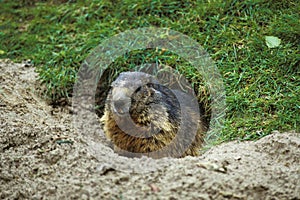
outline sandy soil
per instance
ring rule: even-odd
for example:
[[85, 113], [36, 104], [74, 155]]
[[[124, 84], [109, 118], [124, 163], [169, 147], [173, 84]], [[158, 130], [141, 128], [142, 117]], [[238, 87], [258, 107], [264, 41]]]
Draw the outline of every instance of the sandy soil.
[[198, 158], [188, 157], [181, 159], [169, 159], [153, 160], [148, 158], [132, 159], [119, 156], [114, 153], [106, 141], [101, 130], [92, 128], [98, 124], [87, 125], [87, 132], [94, 130], [94, 133], [82, 133], [72, 126], [75, 113], [71, 114], [70, 109], [61, 107], [55, 108], [48, 105], [36, 95], [36, 75], [33, 67], [2, 60], [0, 64], [1, 75], [0, 100], [0, 199], [256, 199], [300, 199], [300, 133], [280, 133], [276, 132], [255, 142], [229, 142], [212, 148]]

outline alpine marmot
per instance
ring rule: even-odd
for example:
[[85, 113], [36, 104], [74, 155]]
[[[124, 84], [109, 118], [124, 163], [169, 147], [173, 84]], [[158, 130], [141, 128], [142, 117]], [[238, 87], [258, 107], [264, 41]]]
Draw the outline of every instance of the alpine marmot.
[[171, 90], [161, 84], [151, 75], [141, 72], [122, 72], [119, 76], [111, 85], [111, 89], [108, 94], [105, 106], [104, 114], [101, 120], [106, 137], [113, 143], [115, 151], [121, 155], [132, 157], [139, 157], [143, 155], [154, 158], [169, 157], [183, 157], [189, 155], [194, 156], [198, 155], [203, 142], [203, 135], [206, 128], [200, 119], [199, 112], [194, 108], [189, 105], [193, 100], [190, 96], [182, 92], [175, 90]]

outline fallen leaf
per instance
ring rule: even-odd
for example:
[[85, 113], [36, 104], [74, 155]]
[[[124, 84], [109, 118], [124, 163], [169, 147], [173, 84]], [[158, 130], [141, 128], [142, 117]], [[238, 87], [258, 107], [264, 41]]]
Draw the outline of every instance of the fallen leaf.
[[269, 36], [265, 36], [266, 46], [267, 44], [268, 48], [274, 48], [279, 46], [281, 42], [281, 39], [277, 38], [279, 37]]

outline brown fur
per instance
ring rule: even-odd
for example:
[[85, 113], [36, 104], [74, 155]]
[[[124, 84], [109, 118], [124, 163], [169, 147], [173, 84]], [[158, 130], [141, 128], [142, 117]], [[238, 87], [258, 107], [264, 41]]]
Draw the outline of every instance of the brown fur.
[[[188, 155], [197, 156], [203, 142], [203, 135], [205, 128], [199, 117], [199, 113], [196, 112], [185, 103], [192, 99], [181, 92], [168, 90], [166, 87], [160, 86], [158, 82], [150, 75], [140, 72], [127, 72], [121, 74], [112, 85], [112, 90], [109, 92], [105, 108], [104, 114], [101, 120], [105, 134], [112, 142], [117, 153], [127, 156], [139, 156], [144, 155], [156, 158], [168, 156], [175, 157], [183, 157]], [[181, 124], [186, 124], [183, 126], [184, 135], [177, 135]], [[176, 97], [175, 94], [179, 95], [179, 101]]]

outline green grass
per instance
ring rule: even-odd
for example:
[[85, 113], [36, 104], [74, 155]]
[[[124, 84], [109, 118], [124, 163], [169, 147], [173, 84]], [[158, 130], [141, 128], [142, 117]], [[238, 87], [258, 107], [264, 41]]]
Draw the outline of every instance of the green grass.
[[[203, 1], [155, 1], [127, 0], [123, 1], [115, 0], [114, 4], [107, 0], [71, 1], [31, 1], [27, 0], [17, 1], [0, 0], [0, 58], [8, 58], [18, 61], [25, 59], [31, 59], [37, 67], [37, 71], [44, 89], [44, 95], [54, 102], [71, 94], [77, 71], [81, 63], [93, 49], [105, 39], [123, 31], [135, 28], [152, 26], [167, 27], [187, 35], [200, 43], [209, 53], [222, 74], [226, 91], [228, 110], [226, 120], [226, 125], [222, 133], [221, 140], [226, 141], [234, 139], [256, 139], [268, 134], [273, 130], [285, 131], [292, 130], [300, 131], [300, 70], [299, 66], [300, 22], [299, 12], [300, 4], [296, 1], [255, 0], [241, 1], [232, 0], [224, 1], [219, 0]], [[125, 67], [135, 63], [133, 58], [142, 57], [146, 59], [158, 59], [160, 63], [176, 64], [177, 56], [171, 55], [169, 59], [165, 59], [164, 55], [155, 55], [156, 54], [132, 54], [131, 58], [121, 60]], [[278, 36], [282, 41], [279, 47], [270, 49], [265, 45], [265, 36]], [[185, 71], [186, 77], [194, 77], [193, 71]]]

